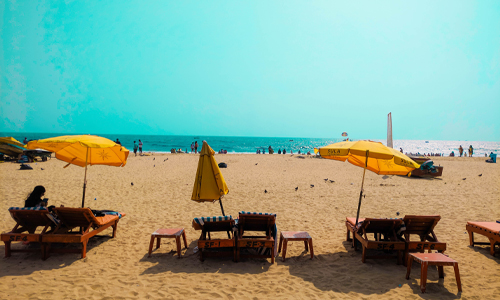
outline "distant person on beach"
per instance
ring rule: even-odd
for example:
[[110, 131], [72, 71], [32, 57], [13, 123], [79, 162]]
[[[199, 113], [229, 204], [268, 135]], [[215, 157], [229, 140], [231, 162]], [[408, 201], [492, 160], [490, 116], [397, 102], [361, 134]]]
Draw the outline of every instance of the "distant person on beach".
[[23, 142], [25, 144], [29, 143], [28, 142], [28, 140], [26, 136]]
[[281, 149], [279, 149], [278, 152], [278, 154], [281, 154]]
[[463, 148], [461, 144], [458, 150], [459, 150], [459, 156], [462, 157], [463, 153]]
[[34, 188], [34, 189], [26, 199], [25, 202], [25, 206], [23, 207], [46, 207], [48, 199], [46, 198], [42, 199], [46, 191], [46, 190], [43, 186], [39, 185]]
[[191, 153], [195, 152], [194, 151], [194, 142], [192, 142], [191, 147]]
[[262, 154], [265, 154], [265, 149], [262, 149]]
[[302, 151], [298, 150], [298, 154], [301, 154], [301, 152]]
[[496, 163], [496, 160], [497, 154], [494, 154], [492, 151], [489, 156], [491, 158], [485, 161], [488, 163]]
[[449, 156], [452, 157], [454, 157], [455, 156], [454, 151], [452, 151]]
[[286, 149], [284, 149], [283, 152], [283, 154], [286, 154]]
[[400, 152], [403, 153], [403, 150], [400, 146]]
[[121, 143], [117, 137], [116, 141], [116, 145], [117, 144], [121, 145]]
[[195, 149], [195, 153], [197, 153], [198, 143], [199, 142], [195, 141], [194, 148]]
[[136, 141], [134, 141], [133, 150], [133, 151], [135, 155], [136, 156], [137, 156], [138, 144], [137, 146]]
[[472, 157], [473, 155], [473, 148], [471, 144], [469, 147], [469, 157]]
[[139, 150], [140, 154], [142, 154], [143, 150], [142, 151], [143, 147], [143, 143], [139, 138], [139, 144], [138, 142]]

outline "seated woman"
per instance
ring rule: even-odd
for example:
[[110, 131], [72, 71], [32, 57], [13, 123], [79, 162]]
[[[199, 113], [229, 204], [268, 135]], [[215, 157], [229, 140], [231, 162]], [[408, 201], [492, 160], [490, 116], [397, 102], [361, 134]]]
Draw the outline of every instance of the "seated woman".
[[487, 160], [486, 161], [486, 162], [491, 163], [496, 163], [496, 160], [497, 154], [494, 154], [492, 151], [489, 156], [491, 158]]
[[23, 207], [46, 207], [48, 198], [41, 199], [44, 195], [46, 190], [43, 186], [39, 185], [34, 188], [34, 189], [26, 199], [25, 202], [25, 206]]

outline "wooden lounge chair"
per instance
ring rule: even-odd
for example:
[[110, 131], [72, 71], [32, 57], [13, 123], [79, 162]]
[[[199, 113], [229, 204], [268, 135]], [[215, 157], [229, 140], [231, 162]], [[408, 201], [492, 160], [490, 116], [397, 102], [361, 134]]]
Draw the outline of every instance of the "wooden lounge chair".
[[[446, 243], [442, 242], [439, 242], [434, 232], [434, 229], [441, 217], [439, 215], [433, 216], [427, 216], [407, 215], [402, 219], [406, 228], [403, 232], [406, 244], [405, 249], [405, 265], [408, 258], [408, 253], [411, 252], [418, 251], [423, 253], [427, 249], [429, 253], [433, 250], [443, 253], [446, 249]], [[411, 235], [418, 235], [420, 241], [411, 241], [410, 239]]]
[[[56, 224], [52, 221], [52, 217], [49, 211], [45, 208], [36, 208], [30, 207], [26, 208], [22, 207], [10, 207], [9, 211], [12, 217], [16, 222], [16, 224], [10, 232], [1, 234], [1, 241], [3, 241], [5, 245], [5, 257], [10, 257], [12, 252], [33, 252], [41, 250], [43, 258], [44, 256], [44, 248], [42, 245], [41, 249], [21, 249], [11, 250], [11, 243], [16, 241], [31, 242], [35, 242], [39, 243], [41, 240], [41, 235], [45, 234], [50, 226]], [[41, 232], [35, 233], [38, 227], [43, 228]]]
[[[500, 245], [500, 223], [494, 222], [467, 222], [466, 229], [468, 231], [470, 243], [470, 246], [479, 245], [490, 245], [490, 254], [495, 257], [495, 245]], [[474, 242], [474, 233], [477, 233], [486, 237], [489, 239], [489, 243], [485, 242]]]
[[[402, 224], [402, 219], [384, 219], [366, 218], [358, 220], [358, 226], [355, 226], [355, 218], [346, 218], [346, 225], [348, 230], [347, 235], [347, 239], [350, 240], [349, 232], [352, 232], [356, 240], [360, 242], [362, 246], [362, 262], [365, 263], [367, 259], [397, 258], [397, 263], [402, 264], [402, 253], [405, 249], [405, 243], [397, 238], [396, 231]], [[397, 256], [390, 254], [367, 255], [367, 250], [378, 250], [388, 252], [397, 251]], [[354, 250], [357, 250], [357, 246], [355, 241], [353, 241]], [[369, 239], [368, 234], [370, 234], [373, 233], [373, 239]]]
[[[44, 259], [48, 258], [50, 252], [75, 253], [81, 253], [81, 258], [86, 258], [86, 253], [88, 240], [109, 227], [113, 227], [112, 239], [116, 236], [117, 225], [121, 215], [122, 218], [125, 214], [121, 213], [120, 216], [116, 215], [106, 215], [102, 217], [95, 217], [91, 210], [88, 208], [74, 208], [60, 207], [54, 209], [60, 221], [58, 226], [53, 233], [44, 234], [41, 239], [41, 242], [46, 246]], [[82, 249], [51, 249], [50, 247], [51, 243], [77, 243], [82, 245]], [[62, 227], [69, 229], [80, 228], [77, 232], [56, 233]]]
[[[223, 257], [232, 256], [234, 261], [236, 260], [236, 242], [237, 236], [234, 232], [233, 229], [235, 225], [235, 220], [230, 216], [219, 217], [210, 217], [194, 218], [192, 224], [194, 229], [199, 230], [203, 230], [198, 241], [198, 247], [200, 254], [200, 260], [203, 261], [207, 257]], [[212, 239], [210, 234], [215, 232], [232, 232], [232, 238], [218, 239]]]
[[[347, 230], [346, 241], [352, 242], [352, 247], [356, 246], [355, 245], [354, 240], [355, 242], [354, 235], [355, 237], [354, 232], [355, 232], [357, 227], [356, 226], [355, 221], [356, 223], [356, 218], [350, 217], [346, 217], [346, 222], [345, 222]], [[366, 219], [364, 218], [359, 218], [358, 221], [358, 223], [360, 223], [364, 221]], [[353, 237], [352, 239], [350, 235], [352, 232]]]
[[[239, 212], [238, 226], [236, 262], [243, 258], [271, 258], [271, 263], [274, 264], [274, 259], [277, 254], [276, 241], [276, 215], [274, 214], [249, 212]], [[255, 235], [244, 235], [249, 232], [262, 232], [265, 234]], [[241, 253], [241, 250], [248, 250], [250, 249], [254, 250], [255, 254], [247, 253]]]

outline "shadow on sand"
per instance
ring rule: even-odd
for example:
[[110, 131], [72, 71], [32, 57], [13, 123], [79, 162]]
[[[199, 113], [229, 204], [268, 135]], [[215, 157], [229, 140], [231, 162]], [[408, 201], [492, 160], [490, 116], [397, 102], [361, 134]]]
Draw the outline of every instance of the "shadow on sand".
[[[20, 243], [12, 243], [12, 249], [27, 249], [34, 250], [34, 252], [15, 252], [11, 253], [11, 257], [7, 258], [3, 257], [5, 252], [5, 244], [0, 245], [0, 253], [2, 256], [1, 260], [0, 277], [7, 276], [20, 276], [29, 275], [37, 271], [50, 270], [54, 270], [66, 267], [81, 259], [81, 254], [77, 253], [51, 253], [48, 259], [42, 262], [42, 256], [39, 243], [31, 243], [28, 245], [23, 245]], [[111, 236], [104, 236], [96, 236], [89, 240], [87, 247], [87, 255], [94, 248], [111, 239]], [[57, 244], [55, 243], [50, 246], [54, 248], [81, 249], [81, 244]]]

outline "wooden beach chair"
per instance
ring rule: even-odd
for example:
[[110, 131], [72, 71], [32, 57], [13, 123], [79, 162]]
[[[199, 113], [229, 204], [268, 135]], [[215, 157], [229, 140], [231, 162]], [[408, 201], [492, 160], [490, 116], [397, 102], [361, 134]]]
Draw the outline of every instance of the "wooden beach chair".
[[[490, 254], [495, 257], [495, 245], [500, 245], [500, 223], [494, 222], [467, 222], [466, 229], [469, 235], [470, 246], [481, 245], [490, 245]], [[489, 242], [474, 242], [474, 232], [484, 236], [488, 238]]]
[[[405, 242], [401, 241], [397, 238], [396, 231], [402, 224], [402, 219], [383, 219], [367, 218], [358, 220], [358, 226], [354, 226], [355, 218], [346, 218], [346, 226], [352, 226], [352, 231], [348, 229], [348, 239], [350, 232], [353, 232], [355, 239], [361, 243], [362, 247], [362, 262], [365, 263], [367, 259], [380, 259], [393, 258], [397, 257], [397, 263], [401, 265], [402, 259], [402, 253], [405, 249]], [[368, 250], [377, 250], [387, 252], [397, 251], [397, 255], [387, 254], [369, 255], [367, 254]], [[357, 246], [355, 241], [353, 241], [355, 250], [357, 250]], [[368, 234], [373, 234], [373, 239], [369, 238]], [[360, 220], [364, 220], [360, 224], [359, 223]]]
[[[446, 243], [442, 242], [439, 242], [434, 232], [435, 227], [441, 218], [439, 215], [431, 216], [406, 215], [403, 219], [405, 227], [403, 233], [405, 240], [405, 266], [407, 262], [409, 252], [414, 252], [416, 251], [424, 253], [427, 249], [429, 253], [433, 250], [443, 253], [446, 249]], [[410, 239], [411, 235], [416, 235], [419, 237], [419, 241], [411, 241]]]
[[[203, 261], [207, 257], [226, 257], [231, 256], [235, 262], [236, 260], [236, 242], [237, 236], [233, 230], [235, 227], [235, 220], [230, 216], [208, 217], [194, 218], [192, 224], [194, 229], [202, 231], [198, 243], [198, 247], [200, 254], [200, 260]], [[216, 239], [212, 239], [211, 234], [215, 232], [232, 232], [232, 238]]]
[[[354, 240], [355, 242], [354, 236], [355, 238], [354, 232], [355, 232], [357, 227], [356, 226], [355, 221], [356, 223], [356, 218], [350, 217], [346, 217], [346, 221], [345, 224], [347, 229], [346, 240], [347, 241], [352, 242], [352, 246], [354, 247], [355, 245]], [[358, 223], [362, 223], [365, 219], [366, 218], [359, 218], [358, 221]], [[351, 232], [353, 237], [352, 239], [351, 237]]]
[[[271, 258], [271, 262], [273, 265], [275, 256], [277, 255], [276, 240], [277, 229], [276, 228], [276, 214], [249, 212], [239, 211], [237, 243], [237, 255], [236, 260], [238, 261], [242, 258]], [[254, 235], [245, 235], [249, 232], [259, 232], [262, 234]], [[248, 251], [251, 250], [255, 253], [244, 253]]]
[[[1, 234], [1, 241], [3, 241], [5, 245], [5, 257], [10, 257], [12, 252], [33, 252], [42, 251], [42, 259], [44, 256], [44, 248], [42, 245], [40, 249], [17, 249], [15, 250], [11, 249], [11, 243], [16, 241], [29, 242], [34, 242], [41, 243], [41, 235], [45, 234], [50, 226], [55, 224], [51, 215], [47, 208], [21, 207], [9, 207], [9, 212], [16, 223], [13, 229], [7, 233]], [[35, 233], [38, 228], [43, 228], [41, 232]]]
[[[50, 252], [71, 253], [81, 253], [81, 258], [86, 258], [86, 253], [88, 240], [99, 233], [110, 227], [113, 228], [112, 238], [116, 237], [117, 226], [119, 219], [126, 215], [123, 213], [116, 215], [106, 215], [102, 217], [95, 217], [91, 210], [88, 208], [74, 208], [60, 207], [54, 209], [54, 210], [60, 221], [59, 225], [54, 232], [42, 235], [41, 242], [46, 246], [44, 259], [48, 258]], [[76, 243], [82, 245], [82, 249], [51, 249], [50, 247], [51, 243]], [[65, 227], [72, 230], [79, 227], [78, 231], [74, 232], [56, 233], [63, 227]]]

